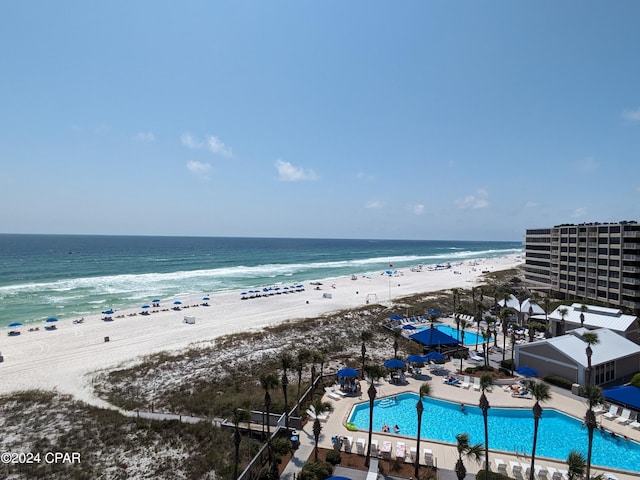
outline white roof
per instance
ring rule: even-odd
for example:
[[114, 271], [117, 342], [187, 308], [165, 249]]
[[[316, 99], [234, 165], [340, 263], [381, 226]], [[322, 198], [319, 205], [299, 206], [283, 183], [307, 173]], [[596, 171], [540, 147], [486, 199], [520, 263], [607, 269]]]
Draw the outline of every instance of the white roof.
[[[520, 307], [520, 303], [517, 298], [512, 293], [507, 302], [506, 306], [512, 308], [517, 311], [528, 314], [531, 306], [534, 314], [545, 314], [544, 309], [535, 303], [529, 298], [525, 299]], [[500, 306], [504, 306], [505, 302], [503, 299], [497, 302]]]
[[621, 358], [640, 353], [640, 346], [616, 333], [608, 329], [603, 328], [595, 330], [589, 330], [585, 328], [579, 328], [561, 336], [526, 344], [520, 345], [521, 350], [532, 348], [546, 344], [559, 351], [571, 358], [577, 363], [586, 368], [587, 364], [586, 350], [587, 344], [580, 336], [587, 331], [598, 335], [599, 343], [592, 345], [592, 366], [615, 360]]
[[[636, 321], [637, 317], [635, 316], [624, 314], [619, 309], [603, 307], [591, 305], [586, 305], [587, 309], [584, 313], [585, 322], [583, 326], [594, 328], [607, 328], [612, 330], [624, 332], [628, 330]], [[549, 316], [549, 320], [560, 321], [562, 318], [558, 311], [562, 308], [567, 308], [567, 314], [565, 318], [565, 322], [580, 325], [581, 303], [575, 303], [570, 306], [562, 305], [555, 309]]]

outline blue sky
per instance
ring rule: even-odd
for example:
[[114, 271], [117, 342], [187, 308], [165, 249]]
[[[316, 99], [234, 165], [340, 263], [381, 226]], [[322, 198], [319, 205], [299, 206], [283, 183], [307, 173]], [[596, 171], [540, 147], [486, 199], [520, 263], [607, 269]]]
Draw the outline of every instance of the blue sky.
[[0, 3], [0, 232], [427, 239], [521, 240], [525, 228], [594, 221], [640, 220], [640, 2], [463, 1], [351, 2], [184, 1], [28, 2], [6, 0]]

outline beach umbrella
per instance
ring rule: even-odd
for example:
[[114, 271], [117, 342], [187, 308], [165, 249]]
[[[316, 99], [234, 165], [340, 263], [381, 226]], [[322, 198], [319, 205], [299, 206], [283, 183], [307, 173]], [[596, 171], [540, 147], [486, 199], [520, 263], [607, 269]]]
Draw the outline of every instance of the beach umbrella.
[[388, 359], [390, 360], [385, 361], [383, 365], [388, 368], [396, 369], [397, 368], [401, 368], [405, 367], [406, 363], [401, 360], [397, 359]]
[[445, 360], [445, 356], [438, 352], [433, 351], [435, 352], [429, 352], [428, 354], [424, 355], [424, 359], [427, 361], [440, 361]]
[[151, 307], [148, 305], [144, 305], [140, 307], [143, 309], [147, 309]]
[[516, 369], [515, 368], [516, 373], [517, 373], [526, 377], [537, 376], [539, 375], [539, 372], [533, 368], [527, 366], [523, 366]]
[[407, 361], [411, 363], [424, 363], [426, 358], [420, 355], [415, 354], [407, 357]]
[[13, 322], [8, 325], [10, 327], [15, 327], [22, 326], [22, 323], [18, 322]]
[[115, 312], [111, 309], [104, 311], [101, 313], [108, 315], [110, 315], [114, 313]]
[[162, 300], [158, 299], [154, 299], [153, 298], [152, 303], [158, 303]]
[[208, 297], [203, 297], [202, 301], [203, 300], [204, 301], [208, 301], [211, 299]]
[[394, 314], [394, 315], [389, 316], [390, 320], [401, 320], [404, 318], [400, 315]]
[[177, 300], [172, 303], [175, 305], [181, 305], [182, 303], [183, 302]]
[[439, 310], [435, 309], [431, 309], [426, 313], [429, 315], [441, 315], [441, 312]]
[[54, 317], [51, 317], [49, 318], [45, 321], [50, 323], [54, 322], [57, 322], [58, 320], [58, 319]]
[[348, 378], [353, 377], [357, 377], [359, 373], [358, 370], [349, 367], [345, 367], [339, 370], [338, 369], [337, 376], [340, 377], [344, 377]]
[[342, 476], [330, 476], [332, 477], [328, 477], [327, 480], [352, 480], [351, 478]]
[[410, 324], [407, 324], [402, 327], [402, 328], [406, 330], [416, 330], [416, 328], [415, 326]]

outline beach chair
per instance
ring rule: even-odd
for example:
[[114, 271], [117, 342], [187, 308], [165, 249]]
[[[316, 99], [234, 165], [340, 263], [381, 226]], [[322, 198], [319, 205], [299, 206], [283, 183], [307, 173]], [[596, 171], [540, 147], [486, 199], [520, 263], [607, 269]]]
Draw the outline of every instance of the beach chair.
[[507, 470], [505, 462], [501, 459], [497, 458], [494, 458], [494, 464], [495, 462], [497, 472], [503, 475], [508, 476]]
[[604, 471], [603, 476], [606, 480], [618, 480], [618, 477], [613, 474], [608, 472], [605, 472]]
[[321, 422], [326, 422], [328, 419], [328, 413], [323, 413], [319, 415], [318, 416], [313, 408], [314, 407], [310, 407], [306, 412], [309, 417], [315, 420], [316, 418]]
[[634, 429], [640, 429], [640, 414], [639, 412], [636, 416], [635, 420], [629, 423], [628, 426]]
[[618, 408], [617, 406], [612, 404], [610, 407], [609, 411], [603, 414], [602, 417], [609, 419], [613, 419], [617, 417], [618, 415]]
[[378, 446], [378, 440], [376, 439], [372, 439], [370, 446], [371, 448], [371, 456], [373, 456], [377, 457], [379, 453]]
[[617, 423], [626, 424], [631, 422], [630, 416], [632, 412], [628, 409], [623, 409], [621, 415], [617, 418], [615, 420]]
[[417, 448], [415, 447], [410, 447], [409, 454], [407, 457], [407, 461], [413, 463], [417, 457]]
[[464, 376], [462, 384], [462, 388], [468, 389], [470, 386], [470, 377], [468, 376]]
[[473, 353], [469, 355], [469, 360], [475, 363], [484, 363], [484, 357], [476, 354], [474, 353]]
[[360, 437], [356, 441], [356, 452], [360, 455], [364, 455], [365, 453], [365, 449], [366, 443], [365, 439]]
[[423, 450], [423, 454], [426, 467], [427, 466], [434, 466], [434, 461], [433, 454], [431, 449], [424, 448]]
[[344, 447], [344, 451], [348, 453], [351, 453], [353, 445], [353, 437], [351, 436], [345, 436], [344, 438], [343, 436]]
[[522, 462], [520, 462], [521, 467], [522, 469], [523, 475], [525, 479], [529, 479], [530, 477], [531, 468], [530, 467], [530, 463]]
[[390, 441], [383, 441], [381, 449], [379, 450], [380, 454], [379, 456], [384, 459], [389, 459], [391, 458], [391, 454], [392, 444]]
[[549, 480], [548, 471], [545, 467], [536, 465], [535, 468], [535, 475], [538, 480]]
[[551, 479], [552, 480], [562, 480], [562, 475], [556, 468], [552, 467], [547, 467], [547, 470]]
[[523, 473], [521, 465], [519, 462], [511, 460], [510, 463], [511, 470], [512, 474], [513, 477], [517, 479], [523, 479]]
[[400, 460], [404, 460], [406, 456], [406, 446], [404, 442], [397, 442], [396, 445], [395, 455], [396, 459]]
[[479, 377], [475, 377], [474, 380], [473, 387], [475, 391], [480, 391], [481, 387], [480, 383], [480, 379]]
[[341, 398], [341, 396], [336, 393], [329, 387], [324, 387], [324, 389], [327, 395], [332, 399], [336, 400], [340, 400]]

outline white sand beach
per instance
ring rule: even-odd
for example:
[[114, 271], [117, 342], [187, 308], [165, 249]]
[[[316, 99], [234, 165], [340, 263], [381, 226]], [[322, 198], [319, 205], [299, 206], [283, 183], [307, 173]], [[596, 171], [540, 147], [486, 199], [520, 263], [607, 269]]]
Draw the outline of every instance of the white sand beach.
[[[84, 317], [83, 323], [74, 323], [73, 319], [59, 320], [55, 330], [46, 330], [44, 322], [35, 332], [23, 326], [21, 335], [10, 337], [5, 334], [0, 337], [0, 353], [5, 359], [0, 364], [0, 394], [27, 389], [57, 390], [92, 404], [104, 406], [103, 402], [93, 396], [87, 385], [90, 373], [135, 361], [147, 355], [163, 351], [175, 351], [225, 334], [261, 328], [288, 320], [312, 317], [343, 309], [364, 306], [368, 301], [383, 304], [391, 299], [417, 293], [430, 292], [454, 288], [470, 288], [477, 285], [483, 272], [493, 272], [518, 266], [523, 261], [520, 256], [513, 255], [504, 257], [476, 260], [456, 265], [449, 269], [413, 271], [408, 268], [399, 269], [392, 277], [382, 272], [365, 276], [319, 279], [322, 285], [305, 284], [305, 291], [244, 300], [240, 296], [240, 292], [205, 292], [193, 298], [181, 298], [181, 311], [173, 311], [173, 299], [163, 299], [160, 308], [150, 308], [150, 315], [140, 315], [140, 307], [115, 312], [110, 322], [105, 322], [101, 313]], [[184, 323], [184, 316], [196, 316], [195, 324]], [[205, 294], [210, 297], [209, 307], [200, 305]]]

